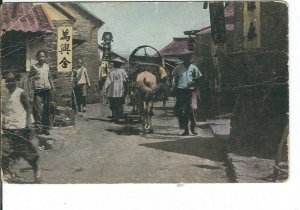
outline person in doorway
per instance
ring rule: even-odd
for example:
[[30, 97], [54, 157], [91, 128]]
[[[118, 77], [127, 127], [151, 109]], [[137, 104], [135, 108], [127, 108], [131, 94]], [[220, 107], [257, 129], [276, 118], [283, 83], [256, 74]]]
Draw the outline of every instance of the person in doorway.
[[13, 73], [9, 73], [5, 79], [5, 83], [6, 87], [1, 88], [2, 103], [1, 116], [2, 125], [1, 130], [2, 158], [2, 166], [3, 172], [12, 178], [16, 178], [17, 174], [13, 167], [14, 163], [21, 157], [25, 159], [31, 166], [34, 171], [35, 181], [39, 183], [41, 175], [38, 163], [39, 156], [36, 147], [30, 142], [33, 136], [31, 124], [32, 122], [32, 110], [28, 93], [23, 89], [19, 88], [17, 84], [18, 81]]
[[108, 96], [110, 108], [112, 112], [112, 120], [119, 123], [119, 119], [122, 118], [123, 112], [123, 108], [125, 93], [125, 87], [124, 83], [126, 82], [128, 77], [126, 72], [125, 70], [121, 68], [122, 63], [118, 62], [116, 62], [113, 69], [111, 69], [108, 76], [104, 86], [104, 91], [107, 98]]
[[184, 129], [183, 136], [186, 136], [190, 134], [189, 129], [189, 120], [190, 122], [190, 129], [192, 135], [197, 135], [197, 132], [195, 130], [196, 124], [196, 120], [194, 112], [195, 105], [193, 104], [194, 100], [193, 100], [196, 95], [195, 93], [202, 75], [200, 71], [196, 66], [192, 64], [192, 54], [188, 53], [180, 56], [180, 59], [184, 62], [175, 67], [173, 74], [173, 86], [176, 93], [176, 99], [175, 112], [177, 116], [179, 121], [179, 125], [181, 129]]
[[33, 114], [35, 121], [37, 127], [39, 128], [40, 132], [46, 135], [50, 135], [49, 131], [50, 119], [49, 117], [50, 113], [50, 99], [51, 95], [54, 90], [54, 87], [49, 66], [46, 62], [46, 51], [41, 50], [36, 53], [37, 64], [32, 65], [29, 73], [29, 77], [34, 79], [33, 80], [34, 97], [33, 102]]
[[83, 63], [82, 59], [78, 59], [77, 64], [77, 68], [75, 68], [72, 74], [72, 78], [71, 78], [74, 83], [74, 90], [77, 104], [78, 112], [86, 112], [87, 94], [87, 86], [89, 87], [91, 86], [90, 83], [89, 77], [86, 69], [83, 65]]

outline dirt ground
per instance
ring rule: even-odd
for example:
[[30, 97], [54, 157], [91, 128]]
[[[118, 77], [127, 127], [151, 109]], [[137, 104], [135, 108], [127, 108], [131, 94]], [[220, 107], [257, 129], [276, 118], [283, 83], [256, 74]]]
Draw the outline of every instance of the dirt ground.
[[[111, 114], [107, 104], [92, 104], [88, 105], [86, 113], [77, 114], [76, 119], [76, 126], [70, 127], [52, 128], [50, 138], [53, 142], [53, 148], [46, 150], [40, 150], [40, 164], [42, 171], [42, 183], [55, 183], [59, 184], [72, 183], [223, 183], [228, 182], [225, 171], [224, 163], [225, 155], [225, 143], [213, 137], [210, 130], [198, 129], [199, 136], [193, 136], [183, 137], [179, 135], [183, 130], [179, 130], [177, 120], [173, 113], [174, 100], [167, 101], [167, 106], [163, 108], [162, 103], [157, 103], [154, 112], [153, 122], [154, 128], [154, 134], [141, 135], [141, 127], [140, 123], [125, 123], [115, 124], [108, 118]], [[17, 164], [21, 177], [25, 179], [20, 183], [29, 183], [33, 181], [33, 176], [32, 172], [25, 161], [21, 160]], [[129, 107], [125, 107], [125, 111], [129, 111]]]

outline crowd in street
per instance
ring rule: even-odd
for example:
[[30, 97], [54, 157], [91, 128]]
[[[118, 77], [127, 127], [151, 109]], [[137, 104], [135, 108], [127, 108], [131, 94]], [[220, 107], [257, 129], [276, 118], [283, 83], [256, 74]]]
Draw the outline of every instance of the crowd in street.
[[[7, 141], [3, 149], [4, 159], [8, 161], [3, 163], [4, 171], [9, 171], [15, 161], [21, 156], [30, 163], [35, 170], [35, 177], [37, 181], [41, 177], [37, 163], [39, 157], [36, 148], [31, 142], [34, 134], [50, 135], [49, 131], [50, 125], [50, 116], [51, 112], [50, 101], [55, 89], [51, 76], [49, 66], [46, 62], [47, 53], [41, 50], [36, 53], [36, 64], [32, 65], [29, 73], [29, 78], [33, 78], [33, 82], [32, 86], [33, 94], [18, 87], [18, 76], [11, 72], [4, 76], [3, 80], [6, 88], [2, 88], [2, 108], [1, 113], [2, 127], [1, 132]], [[179, 127], [184, 130], [182, 136], [191, 135], [197, 135], [195, 111], [198, 107], [200, 100], [200, 96], [198, 88], [200, 80], [202, 76], [198, 68], [192, 62], [193, 55], [189, 53], [181, 56], [182, 63], [175, 67], [171, 75], [173, 79], [172, 85], [170, 85], [171, 91], [176, 97], [176, 102], [174, 110], [179, 122]], [[111, 118], [114, 122], [118, 122], [123, 116], [123, 107], [128, 90], [128, 73], [122, 66], [122, 62], [116, 62], [112, 63], [106, 62], [102, 62], [99, 68], [99, 81], [100, 101], [108, 104], [112, 114]], [[71, 74], [71, 79], [73, 86], [73, 105], [77, 112], [84, 112], [88, 111], [86, 106], [87, 102], [87, 88], [91, 86], [88, 71], [85, 67], [82, 59], [78, 59]], [[15, 145], [17, 141], [19, 145]]]

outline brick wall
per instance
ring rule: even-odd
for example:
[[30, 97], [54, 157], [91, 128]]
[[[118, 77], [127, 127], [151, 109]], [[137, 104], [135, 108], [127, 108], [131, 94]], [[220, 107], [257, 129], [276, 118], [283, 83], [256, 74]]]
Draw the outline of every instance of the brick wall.
[[[52, 74], [53, 81], [56, 89], [55, 96], [55, 100], [59, 106], [70, 106], [71, 97], [72, 85], [70, 77], [71, 76], [71, 72], [57, 72], [57, 30], [54, 30], [54, 33], [45, 36], [44, 40], [46, 45], [46, 49], [49, 57], [48, 60]], [[72, 25], [72, 21], [52, 21], [56, 29], [59, 26], [68, 26]]]
[[71, 4], [64, 3], [64, 6], [74, 14], [77, 18], [76, 22], [74, 23], [73, 28], [76, 32], [76, 36], [81, 39], [87, 41], [74, 49], [74, 55], [73, 59], [77, 59], [81, 57], [88, 72], [89, 78], [91, 82], [91, 88], [88, 89], [88, 94], [87, 98], [89, 103], [98, 102], [99, 98], [98, 85], [98, 70], [100, 63], [100, 58], [98, 48], [98, 31], [100, 27], [99, 24], [94, 22], [86, 13], [81, 11], [78, 7]]
[[[100, 62], [98, 48], [98, 31], [99, 27], [96, 27], [84, 14], [80, 14], [76, 9], [76, 11], [71, 7], [69, 8], [66, 3], [66, 7], [70, 10], [76, 14], [77, 18], [76, 22], [68, 21], [52, 21], [56, 29], [58, 26], [73, 26], [73, 38], [77, 38], [85, 41], [84, 43], [78, 46], [73, 49], [73, 64], [75, 64], [78, 58], [82, 58], [85, 66], [88, 72], [91, 83], [91, 86], [88, 90], [88, 102], [98, 102], [99, 97], [98, 88], [98, 70]], [[72, 84], [70, 81], [70, 73], [57, 72], [57, 60], [56, 56], [57, 50], [57, 34], [56, 30], [53, 34], [46, 36], [44, 40], [46, 44], [46, 49], [49, 54], [49, 62], [52, 73], [54, 79], [54, 83], [56, 87], [56, 95], [55, 99], [60, 106], [69, 106], [71, 99]]]

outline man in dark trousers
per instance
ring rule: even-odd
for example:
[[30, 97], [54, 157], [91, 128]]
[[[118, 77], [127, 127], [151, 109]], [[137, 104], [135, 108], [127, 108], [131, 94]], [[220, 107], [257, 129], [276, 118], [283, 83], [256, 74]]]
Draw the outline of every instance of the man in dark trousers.
[[46, 52], [42, 50], [38, 51], [36, 55], [37, 63], [31, 66], [31, 69], [28, 77], [33, 78], [34, 100], [33, 103], [33, 114], [35, 121], [36, 125], [44, 135], [50, 135], [49, 131], [50, 119], [50, 99], [51, 93], [54, 89], [54, 86], [52, 80], [50, 71], [49, 66], [46, 62]]
[[114, 68], [110, 71], [103, 88], [103, 91], [105, 94], [107, 98], [108, 96], [110, 108], [112, 112], [112, 120], [118, 123], [120, 118], [121, 120], [123, 113], [123, 107], [125, 95], [125, 85], [124, 85], [127, 80], [128, 77], [126, 72], [122, 67], [121, 69], [122, 63], [120, 62], [115, 62]]
[[186, 53], [188, 54], [181, 55], [180, 58], [183, 62], [183, 63], [176, 66], [173, 72], [173, 87], [176, 94], [176, 99], [175, 112], [177, 116], [179, 121], [179, 125], [181, 129], [184, 129], [183, 136], [186, 136], [190, 134], [189, 129], [189, 120], [190, 122], [190, 129], [192, 135], [197, 135], [197, 132], [195, 130], [196, 124], [196, 120], [193, 109], [192, 102], [193, 93], [198, 86], [200, 79], [202, 75], [198, 68], [192, 64], [192, 53]]

